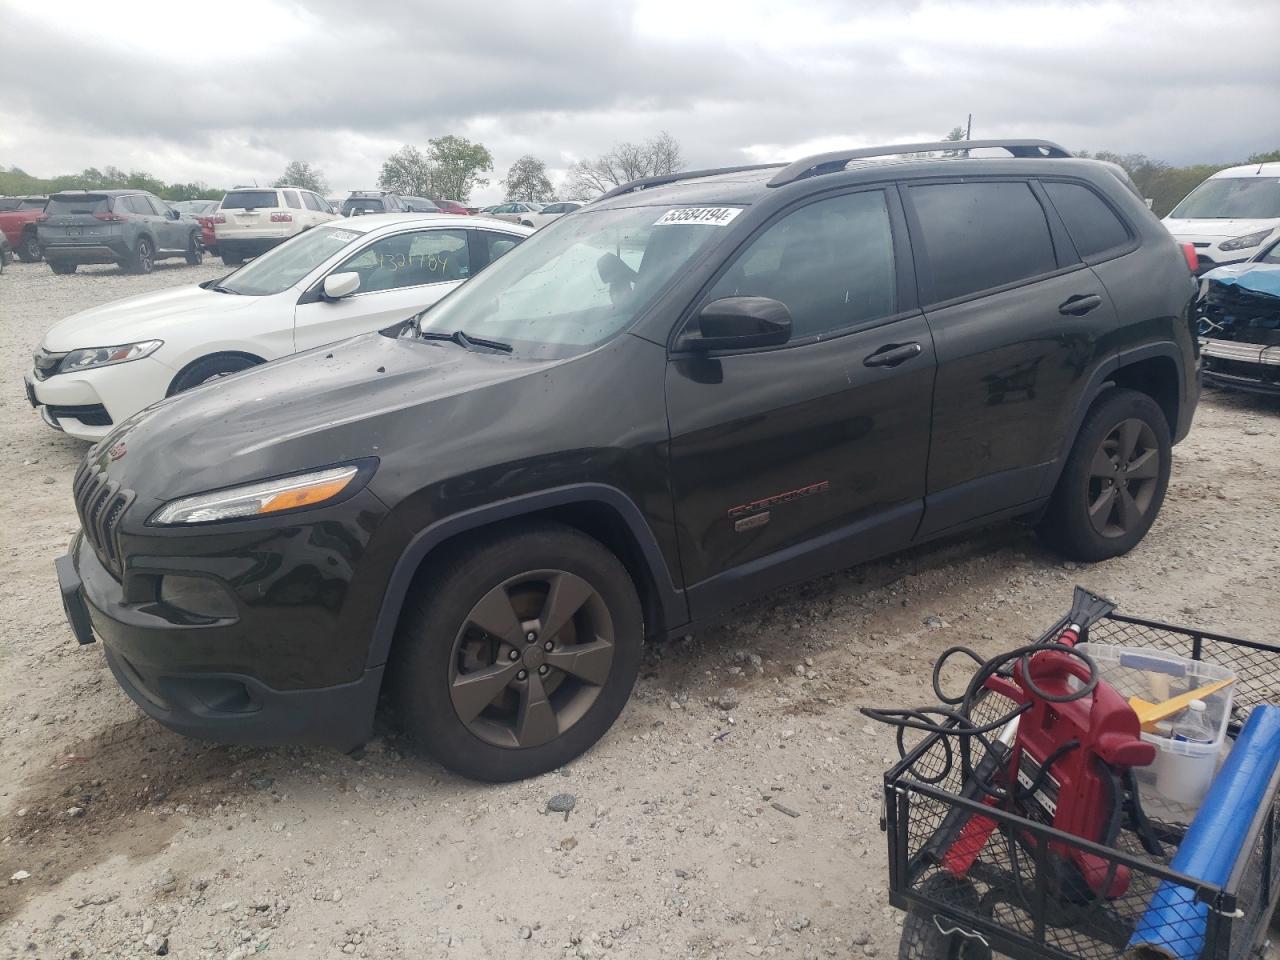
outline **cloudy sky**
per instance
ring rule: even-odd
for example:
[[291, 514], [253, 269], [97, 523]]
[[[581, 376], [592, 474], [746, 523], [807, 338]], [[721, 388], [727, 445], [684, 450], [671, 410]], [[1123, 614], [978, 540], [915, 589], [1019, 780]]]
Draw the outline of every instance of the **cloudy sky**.
[[623, 139], [642, 139], [665, 128], [678, 138], [691, 167], [791, 158], [814, 150], [939, 138], [973, 112], [975, 136], [1046, 137], [1071, 148], [1143, 152], [1175, 163], [1225, 161], [1280, 147], [1279, 0], [1039, 3], [794, 0], [473, 0], [469, 2], [310, 0], [220, 0], [215, 4], [0, 0], [0, 163], [45, 176], [108, 164], [147, 170], [163, 179], [228, 184], [275, 178], [290, 159], [308, 159], [323, 169], [336, 193], [374, 185], [382, 159], [401, 145], [451, 132], [482, 141], [495, 156], [493, 183], [472, 200], [501, 200], [499, 181], [515, 158], [531, 152], [556, 172]]

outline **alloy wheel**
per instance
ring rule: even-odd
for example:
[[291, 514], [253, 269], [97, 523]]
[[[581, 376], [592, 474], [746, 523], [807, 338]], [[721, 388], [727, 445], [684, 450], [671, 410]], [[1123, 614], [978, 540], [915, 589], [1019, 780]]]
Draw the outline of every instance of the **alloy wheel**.
[[152, 253], [149, 244], [146, 240], [140, 240], [138, 246], [138, 260], [141, 273], [150, 273], [153, 267]]
[[26, 237], [25, 240], [27, 258], [31, 261], [35, 261], [40, 259], [41, 253], [37, 236], [33, 234]]
[[566, 733], [594, 704], [610, 675], [615, 651], [615, 629], [607, 606], [600, 593], [583, 578], [563, 570], [535, 570], [519, 574], [492, 588], [474, 605], [454, 640], [449, 669], [450, 695], [454, 711], [470, 732], [489, 744], [509, 748], [531, 748], [547, 743]]
[[1101, 536], [1112, 538], [1122, 536], [1141, 525], [1151, 507], [1159, 483], [1160, 467], [1160, 451], [1154, 431], [1148, 423], [1141, 419], [1131, 418], [1122, 421], [1107, 434], [1095, 453], [1091, 464], [1087, 495], [1089, 518], [1094, 530]]

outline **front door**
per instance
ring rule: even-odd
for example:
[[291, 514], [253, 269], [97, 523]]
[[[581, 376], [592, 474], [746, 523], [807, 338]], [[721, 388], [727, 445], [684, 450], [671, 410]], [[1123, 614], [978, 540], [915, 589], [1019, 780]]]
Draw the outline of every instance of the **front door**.
[[829, 197], [794, 209], [768, 225], [724, 271], [698, 306], [723, 297], [762, 296], [782, 301], [792, 314], [792, 340], [780, 347], [722, 354], [675, 351], [668, 365], [666, 390], [671, 437], [671, 472], [683, 569], [693, 616], [702, 619], [764, 590], [854, 563], [908, 543], [922, 514], [935, 352], [927, 324], [914, 303], [900, 211], [893, 196], [877, 189]]
[[908, 186], [904, 190], [925, 310], [937, 346], [938, 370], [934, 399], [933, 441], [929, 458], [927, 511], [920, 535], [929, 536], [988, 515], [1030, 504], [1042, 496], [1090, 373], [1102, 357], [1116, 325], [1115, 310], [1105, 289], [1090, 268], [1081, 263], [1055, 215], [1028, 181], [971, 180]]
[[471, 275], [471, 258], [466, 230], [433, 228], [399, 233], [375, 239], [328, 273], [332, 274], [354, 272], [361, 278], [356, 292], [338, 301], [326, 301], [321, 294], [323, 279], [301, 297], [295, 311], [295, 350], [300, 351], [358, 334], [381, 329], [406, 319], [441, 298]]

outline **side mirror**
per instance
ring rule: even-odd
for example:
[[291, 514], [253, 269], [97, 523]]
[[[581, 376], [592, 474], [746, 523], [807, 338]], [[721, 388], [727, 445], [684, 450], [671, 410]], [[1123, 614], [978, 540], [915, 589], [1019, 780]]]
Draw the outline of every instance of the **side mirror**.
[[353, 272], [334, 273], [326, 277], [323, 283], [323, 292], [325, 300], [334, 301], [347, 297], [357, 291], [360, 286], [360, 274]]
[[780, 345], [789, 341], [791, 334], [791, 318], [787, 306], [778, 300], [761, 297], [731, 297], [713, 301], [704, 306], [698, 316], [699, 337], [687, 337], [685, 346], [702, 351], [749, 348]]
[[167, 214], [169, 219], [174, 220], [180, 219], [181, 215], [179, 211], [171, 209], [169, 209]]

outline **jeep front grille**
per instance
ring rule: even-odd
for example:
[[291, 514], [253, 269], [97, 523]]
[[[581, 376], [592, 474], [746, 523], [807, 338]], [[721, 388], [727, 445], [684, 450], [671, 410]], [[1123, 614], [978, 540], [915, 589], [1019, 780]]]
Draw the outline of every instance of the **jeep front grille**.
[[122, 488], [112, 480], [90, 460], [86, 460], [77, 471], [73, 481], [73, 496], [84, 535], [105, 567], [117, 577], [121, 577], [123, 564], [117, 535], [120, 519], [134, 498], [134, 492]]

